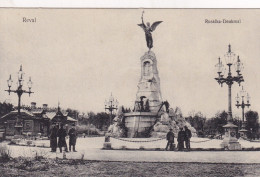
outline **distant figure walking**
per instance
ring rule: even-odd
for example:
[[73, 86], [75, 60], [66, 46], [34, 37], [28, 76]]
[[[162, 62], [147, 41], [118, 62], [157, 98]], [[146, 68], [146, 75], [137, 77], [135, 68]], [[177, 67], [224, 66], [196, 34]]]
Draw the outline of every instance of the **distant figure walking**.
[[71, 146], [73, 146], [73, 151], [76, 152], [77, 152], [75, 149], [76, 142], [77, 136], [77, 132], [75, 128], [75, 124], [73, 124], [71, 129], [70, 129], [68, 134], [69, 136], [69, 151], [71, 151]]
[[62, 147], [65, 147], [65, 151], [68, 152], [66, 140], [65, 137], [66, 139], [67, 133], [66, 131], [63, 127], [63, 123], [62, 125], [61, 123], [60, 128], [57, 133], [58, 138], [59, 136], [58, 142], [58, 146], [60, 150], [61, 154], [62, 152]]
[[56, 152], [57, 146], [57, 133], [58, 129], [57, 125], [53, 125], [53, 127], [50, 134], [50, 142], [51, 152]]
[[185, 128], [185, 141], [184, 139], [185, 143], [185, 146], [187, 150], [190, 150], [190, 139], [192, 136], [191, 132], [188, 128], [187, 126], [183, 127]]
[[185, 133], [183, 130], [183, 128], [180, 128], [180, 130], [178, 134], [178, 150], [181, 151], [184, 149], [184, 145]]
[[167, 134], [167, 137], [166, 137], [168, 141], [167, 144], [166, 148], [164, 149], [167, 151], [169, 146], [170, 146], [170, 150], [173, 151], [174, 149], [174, 135], [173, 130], [171, 127], [170, 130]]

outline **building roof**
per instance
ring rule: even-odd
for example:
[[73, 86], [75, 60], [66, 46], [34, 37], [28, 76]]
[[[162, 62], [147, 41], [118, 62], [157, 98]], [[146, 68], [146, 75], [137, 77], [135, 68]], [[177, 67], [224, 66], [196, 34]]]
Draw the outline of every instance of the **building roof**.
[[67, 115], [69, 114], [66, 112], [60, 111], [62, 112], [47, 112], [45, 113], [46, 117], [50, 119], [51, 120], [56, 116], [68, 117], [67, 118], [68, 121], [76, 122], [77, 120]]
[[[26, 110], [22, 109], [20, 110], [21, 116], [24, 116], [36, 119], [40, 119], [41, 118], [37, 116]], [[12, 111], [1, 117], [0, 120], [7, 118], [10, 116], [14, 116], [18, 114], [18, 110], [13, 110], [15, 111]]]
[[[25, 116], [36, 119], [42, 119], [40, 118], [48, 119], [52, 120], [55, 116], [58, 116], [67, 117], [67, 120], [72, 122], [76, 122], [77, 120], [73, 118], [68, 116], [68, 112], [58, 110], [56, 111], [45, 111], [42, 109], [37, 109], [30, 111], [24, 109], [20, 109], [20, 112], [22, 116]], [[18, 114], [18, 110], [14, 110], [1, 117], [0, 120], [1, 120], [8, 117], [13, 115], [17, 115]]]
[[77, 120], [71, 117], [67, 116], [67, 119], [68, 121], [77, 122]]
[[56, 112], [46, 112], [45, 114], [47, 118], [49, 118], [51, 120], [56, 116]]
[[43, 113], [44, 110], [42, 109], [37, 109], [29, 111], [34, 114], [39, 114]]

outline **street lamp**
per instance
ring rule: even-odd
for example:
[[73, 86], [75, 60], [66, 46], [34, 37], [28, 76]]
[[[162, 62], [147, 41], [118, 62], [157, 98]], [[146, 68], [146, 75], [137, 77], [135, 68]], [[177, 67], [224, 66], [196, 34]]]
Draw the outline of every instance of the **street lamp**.
[[13, 81], [11, 75], [7, 81], [8, 86], [8, 90], [4, 90], [6, 91], [10, 94], [12, 92], [17, 93], [18, 97], [18, 115], [16, 120], [15, 129], [16, 127], [19, 135], [21, 134], [21, 129], [23, 126], [23, 124], [21, 120], [21, 115], [20, 111], [21, 107], [21, 97], [23, 93], [28, 93], [30, 97], [30, 94], [35, 93], [31, 91], [32, 86], [33, 82], [31, 81], [31, 77], [30, 77], [28, 82], [27, 83], [29, 91], [23, 90], [23, 84], [24, 80], [23, 78], [24, 72], [22, 70], [22, 64], [18, 73], [18, 75], [17, 88], [15, 90], [11, 90], [11, 88]]
[[[243, 66], [239, 57], [238, 55], [237, 57], [237, 61], [234, 63], [236, 56], [231, 50], [231, 45], [229, 44], [228, 48], [228, 52], [224, 55], [226, 62], [227, 67], [228, 65], [228, 72], [226, 77], [225, 74], [225, 69], [220, 58], [218, 58], [218, 63], [215, 65], [217, 70], [218, 76], [219, 77], [215, 78], [218, 83], [219, 83], [222, 87], [225, 82], [228, 86], [228, 111], [227, 124], [223, 126], [225, 129], [225, 137], [222, 144], [220, 145], [224, 148], [226, 148], [232, 150], [237, 149], [241, 149], [241, 145], [237, 142], [236, 135], [236, 130], [237, 126], [233, 124], [231, 101], [231, 88], [234, 82], [237, 82], [240, 86], [240, 83], [244, 81], [243, 77], [241, 73]], [[234, 65], [237, 75], [236, 76], [232, 76], [231, 69], [232, 64], [233, 65]]]
[[105, 110], [108, 110], [110, 113], [110, 126], [112, 123], [112, 118], [113, 110], [117, 110], [118, 108], [118, 104], [120, 103], [116, 100], [114, 98], [112, 94], [111, 92], [111, 97], [110, 95], [108, 102], [106, 99], [104, 103], [105, 105]]
[[[246, 93], [246, 90], [245, 92], [243, 85], [242, 88], [240, 92], [240, 97], [238, 93], [236, 99], [237, 105], [236, 103], [237, 108], [241, 107], [242, 109], [242, 127], [240, 131], [238, 132], [240, 132], [242, 137], [244, 137], [247, 131], [245, 128], [246, 125], [246, 121], [244, 119], [244, 109], [247, 105], [248, 109], [251, 105], [249, 102], [250, 102], [250, 98], [248, 93]], [[246, 99], [246, 104], [244, 100], [245, 96], [247, 100]], [[241, 104], [240, 102], [241, 99]]]

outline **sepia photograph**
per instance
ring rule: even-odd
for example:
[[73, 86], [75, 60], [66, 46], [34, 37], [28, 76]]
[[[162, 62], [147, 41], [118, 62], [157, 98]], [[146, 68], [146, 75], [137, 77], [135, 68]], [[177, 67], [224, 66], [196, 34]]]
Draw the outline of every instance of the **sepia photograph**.
[[259, 124], [260, 98], [260, 20], [260, 9], [180, 9], [170, 8], [166, 9], [144, 8], [73, 8], [0, 8], [0, 176], [6, 177], [13, 176], [123, 176], [135, 177], [166, 176], [184, 177], [189, 176], [221, 177], [226, 176], [260, 176], [260, 128]]

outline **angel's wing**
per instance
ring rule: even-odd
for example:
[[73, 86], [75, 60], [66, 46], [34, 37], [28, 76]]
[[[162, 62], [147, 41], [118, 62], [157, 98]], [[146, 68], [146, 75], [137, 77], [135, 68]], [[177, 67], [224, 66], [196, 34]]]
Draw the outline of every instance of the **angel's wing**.
[[154, 31], [158, 25], [162, 22], [164, 21], [157, 21], [153, 23], [151, 27], [151, 30]]
[[140, 26], [144, 31], [146, 27], [143, 23], [142, 23], [143, 24], [138, 24], [138, 26]]

